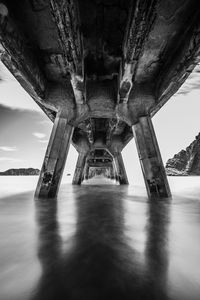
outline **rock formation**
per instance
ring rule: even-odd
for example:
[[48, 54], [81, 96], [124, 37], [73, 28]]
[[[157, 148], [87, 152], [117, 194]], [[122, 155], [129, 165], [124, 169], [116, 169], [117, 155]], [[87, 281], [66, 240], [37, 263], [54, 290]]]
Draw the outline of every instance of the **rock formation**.
[[3, 176], [20, 176], [35, 175], [39, 175], [40, 171], [39, 169], [29, 168], [21, 168], [17, 169], [9, 169], [3, 172], [0, 172], [0, 175]]
[[187, 150], [182, 150], [177, 154], [175, 154], [173, 158], [169, 159], [166, 164], [166, 171], [168, 176], [181, 176], [196, 175], [200, 175], [200, 132], [196, 137], [194, 141], [185, 149]]

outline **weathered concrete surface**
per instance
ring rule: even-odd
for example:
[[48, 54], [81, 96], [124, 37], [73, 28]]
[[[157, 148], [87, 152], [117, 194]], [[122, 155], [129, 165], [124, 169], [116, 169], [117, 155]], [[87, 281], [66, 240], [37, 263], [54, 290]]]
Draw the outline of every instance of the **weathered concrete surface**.
[[143, 117], [139, 118], [139, 122], [133, 126], [133, 130], [138, 152], [139, 157], [145, 182], [147, 190], [149, 197], [154, 198], [152, 197], [163, 198], [170, 197], [171, 195], [170, 189], [168, 183], [159, 148], [156, 137], [153, 127], [151, 119], [148, 115]]
[[71, 75], [71, 81], [76, 101], [79, 104], [83, 104], [85, 101], [85, 97], [84, 95], [85, 91], [84, 87], [83, 68], [82, 40], [79, 29], [80, 24], [78, 10], [76, 1], [66, 1], [64, 0], [60, 1], [54, 0], [50, 0], [50, 5], [53, 17], [58, 30], [59, 42], [63, 51], [64, 55], [64, 67], [68, 69]]
[[114, 160], [116, 168], [116, 172], [117, 182], [118, 180], [120, 184], [128, 184], [128, 180], [124, 164], [123, 160], [122, 155], [121, 153], [116, 153], [114, 156]]
[[50, 139], [47, 148], [43, 164], [35, 194], [35, 196], [40, 198], [45, 197], [51, 198], [56, 196], [58, 191], [64, 168], [66, 159], [71, 141], [71, 139], [73, 132], [73, 127], [70, 125], [68, 123], [66, 111], [61, 111], [57, 113], [57, 115], [53, 127]]
[[115, 172], [113, 164], [110, 166], [110, 177], [111, 179], [115, 179]]
[[45, 101], [45, 97], [46, 81], [45, 77], [42, 71], [37, 58], [33, 51], [29, 48], [27, 39], [10, 17], [10, 12], [7, 6], [0, 2], [0, 56], [1, 60], [22, 86], [30, 95], [49, 117], [52, 120], [54, 120], [54, 116], [49, 109], [53, 109], [53, 107]]
[[79, 185], [81, 184], [84, 173], [85, 164], [86, 160], [87, 153], [84, 153], [80, 152], [78, 157], [76, 166], [74, 174], [73, 181], [72, 180], [73, 185]]
[[88, 180], [89, 178], [89, 166], [86, 161], [84, 172], [84, 180]]
[[[115, 106], [118, 101], [127, 103], [131, 100], [139, 110], [135, 115], [140, 116], [141, 104], [132, 94], [138, 84], [146, 86], [152, 86], [155, 92], [155, 101], [151, 103], [147, 113], [155, 114], [180, 86], [191, 72], [199, 60], [199, 27], [200, 5], [198, 0], [178, 0], [172, 1], [168, 0], [132, 1], [128, 0], [120, 3], [116, 0], [111, 1], [108, 6], [104, 0], [92, 2], [88, 0], [60, 1], [56, 0], [44, 1], [17, 1], [6, 0], [0, 5], [1, 27], [1, 42], [5, 50], [7, 58], [3, 58], [4, 62], [20, 82], [25, 75], [19, 77], [19, 73], [13, 70], [14, 66], [19, 72], [27, 68], [24, 81], [28, 83], [29, 91], [26, 85], [22, 84], [28, 92], [33, 94], [35, 101], [39, 102], [44, 98], [45, 83], [62, 82], [70, 84], [77, 107], [88, 104], [88, 100], [93, 93], [91, 88], [95, 83], [98, 92], [93, 103], [97, 103], [100, 108], [92, 108], [93, 116], [100, 117], [116, 117]], [[54, 107], [46, 100], [41, 104], [44, 110], [52, 109], [52, 115], [48, 110], [48, 115], [55, 119]], [[110, 110], [108, 115], [107, 106], [103, 108], [99, 103], [103, 99], [105, 94], [109, 95], [108, 106]], [[59, 105], [59, 100], [55, 99], [55, 106]], [[111, 91], [109, 82], [115, 88]], [[87, 118], [91, 117], [89, 108]], [[34, 70], [31, 75], [29, 70]], [[102, 87], [106, 81], [106, 87]]]

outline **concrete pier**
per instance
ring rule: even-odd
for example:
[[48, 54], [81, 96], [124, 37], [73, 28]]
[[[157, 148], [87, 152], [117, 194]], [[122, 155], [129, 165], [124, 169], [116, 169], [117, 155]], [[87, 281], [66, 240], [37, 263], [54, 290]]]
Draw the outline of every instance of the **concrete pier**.
[[[169, 10], [165, 0], [157, 1], [113, 1], [109, 6], [102, 0], [99, 5], [94, 5], [88, 1], [67, 1], [61, 0], [41, 1], [28, 1], [26, 6], [23, 1], [12, 1], [5, 0], [0, 5], [0, 54], [1, 61], [54, 124], [54, 127], [45, 158], [36, 192], [37, 196], [49, 197], [56, 195], [69, 145], [72, 137], [72, 143], [79, 153], [96, 151], [92, 157], [94, 164], [89, 170], [83, 170], [81, 156], [77, 166], [73, 183], [80, 184], [84, 174], [85, 179], [95, 174], [95, 164], [99, 156], [98, 152], [102, 150], [101, 157], [103, 163], [108, 158], [106, 151], [113, 153], [121, 153], [115, 159], [117, 179], [122, 184], [128, 184], [126, 173], [121, 155], [125, 146], [132, 140], [134, 132], [149, 198], [154, 196], [165, 197], [171, 196], [159, 150], [153, 129], [151, 119], [181, 86], [200, 61], [199, 51], [200, 43], [198, 38], [200, 13], [199, 0], [190, 1], [185, 0], [183, 5], [179, 5], [178, 0], [170, 2], [170, 22], [162, 22], [169, 19]], [[57, 111], [67, 111], [70, 119], [63, 117], [58, 121]], [[108, 171], [102, 170], [102, 174], [108, 176]]]
[[114, 171], [114, 167], [112, 162], [112, 165], [110, 167], [110, 179], [114, 179], [115, 178]]
[[123, 160], [122, 155], [121, 153], [118, 153], [114, 155], [114, 160], [116, 168], [116, 170], [117, 182], [118, 180], [120, 184], [129, 184], [128, 182], [128, 178], [126, 172]]
[[57, 113], [57, 115], [53, 127], [48, 146], [46, 152], [42, 168], [36, 190], [35, 197], [46, 197], [51, 198], [56, 196], [58, 191], [64, 168], [66, 159], [71, 141], [71, 139], [73, 132], [73, 127], [70, 125], [68, 123], [66, 111], [61, 111]]
[[143, 116], [145, 117], [140, 117], [138, 122], [133, 126], [133, 130], [138, 152], [139, 157], [145, 182], [146, 187], [148, 195], [151, 199], [153, 197], [158, 197], [163, 198], [172, 196], [171, 194], [168, 182], [162, 160], [159, 148], [153, 126], [150, 116]]
[[83, 179], [84, 174], [84, 170], [85, 166], [87, 153], [79, 153], [79, 156], [78, 157], [76, 166], [73, 179], [72, 184], [75, 185], [80, 185]]
[[89, 165], [86, 163], [84, 171], [84, 179], [87, 180], [89, 179]]

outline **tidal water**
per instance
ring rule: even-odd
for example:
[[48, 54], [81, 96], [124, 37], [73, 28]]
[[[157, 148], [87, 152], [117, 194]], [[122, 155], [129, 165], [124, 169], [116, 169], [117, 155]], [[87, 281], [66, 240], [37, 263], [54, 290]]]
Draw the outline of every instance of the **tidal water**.
[[98, 178], [78, 188], [69, 184], [62, 185], [57, 200], [34, 200], [34, 190], [38, 177], [0, 177], [0, 300], [108, 300], [145, 299], [195, 300], [200, 299], [200, 177], [169, 178], [173, 195], [172, 199], [156, 200], [149, 201], [143, 186], [120, 186]]

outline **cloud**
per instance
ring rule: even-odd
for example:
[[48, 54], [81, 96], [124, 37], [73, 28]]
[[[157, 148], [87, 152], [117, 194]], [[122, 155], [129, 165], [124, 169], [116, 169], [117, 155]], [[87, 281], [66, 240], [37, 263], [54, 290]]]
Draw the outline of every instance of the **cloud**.
[[4, 151], [9, 152], [17, 151], [18, 150], [16, 146], [12, 147], [8, 146], [0, 146], [0, 150]]
[[26, 161], [21, 159], [9, 157], [0, 157], [0, 161], [5, 162], [5, 161], [10, 162], [23, 162]]
[[46, 120], [39, 121], [38, 124], [43, 125], [48, 125], [49, 126], [50, 125], [51, 127], [52, 123], [49, 119], [44, 119]]
[[48, 143], [48, 140], [38, 140], [38, 142], [43, 143]]
[[17, 110], [15, 109], [23, 110], [36, 111], [42, 113], [44, 112], [41, 109], [29, 95], [19, 84], [17, 81], [1, 81], [0, 84], [0, 91], [1, 95], [0, 100], [0, 104], [11, 108]]
[[38, 138], [41, 139], [47, 136], [46, 135], [46, 134], [38, 132], [34, 132], [33, 135]]
[[41, 109], [36, 103], [22, 87], [17, 81], [14, 77], [4, 65], [0, 60], [0, 93], [1, 95], [0, 100], [0, 104], [7, 107], [14, 109], [24, 110], [35, 111], [42, 113], [43, 113]]
[[46, 147], [42, 147], [40, 148], [42, 151], [46, 151], [48, 149]]

